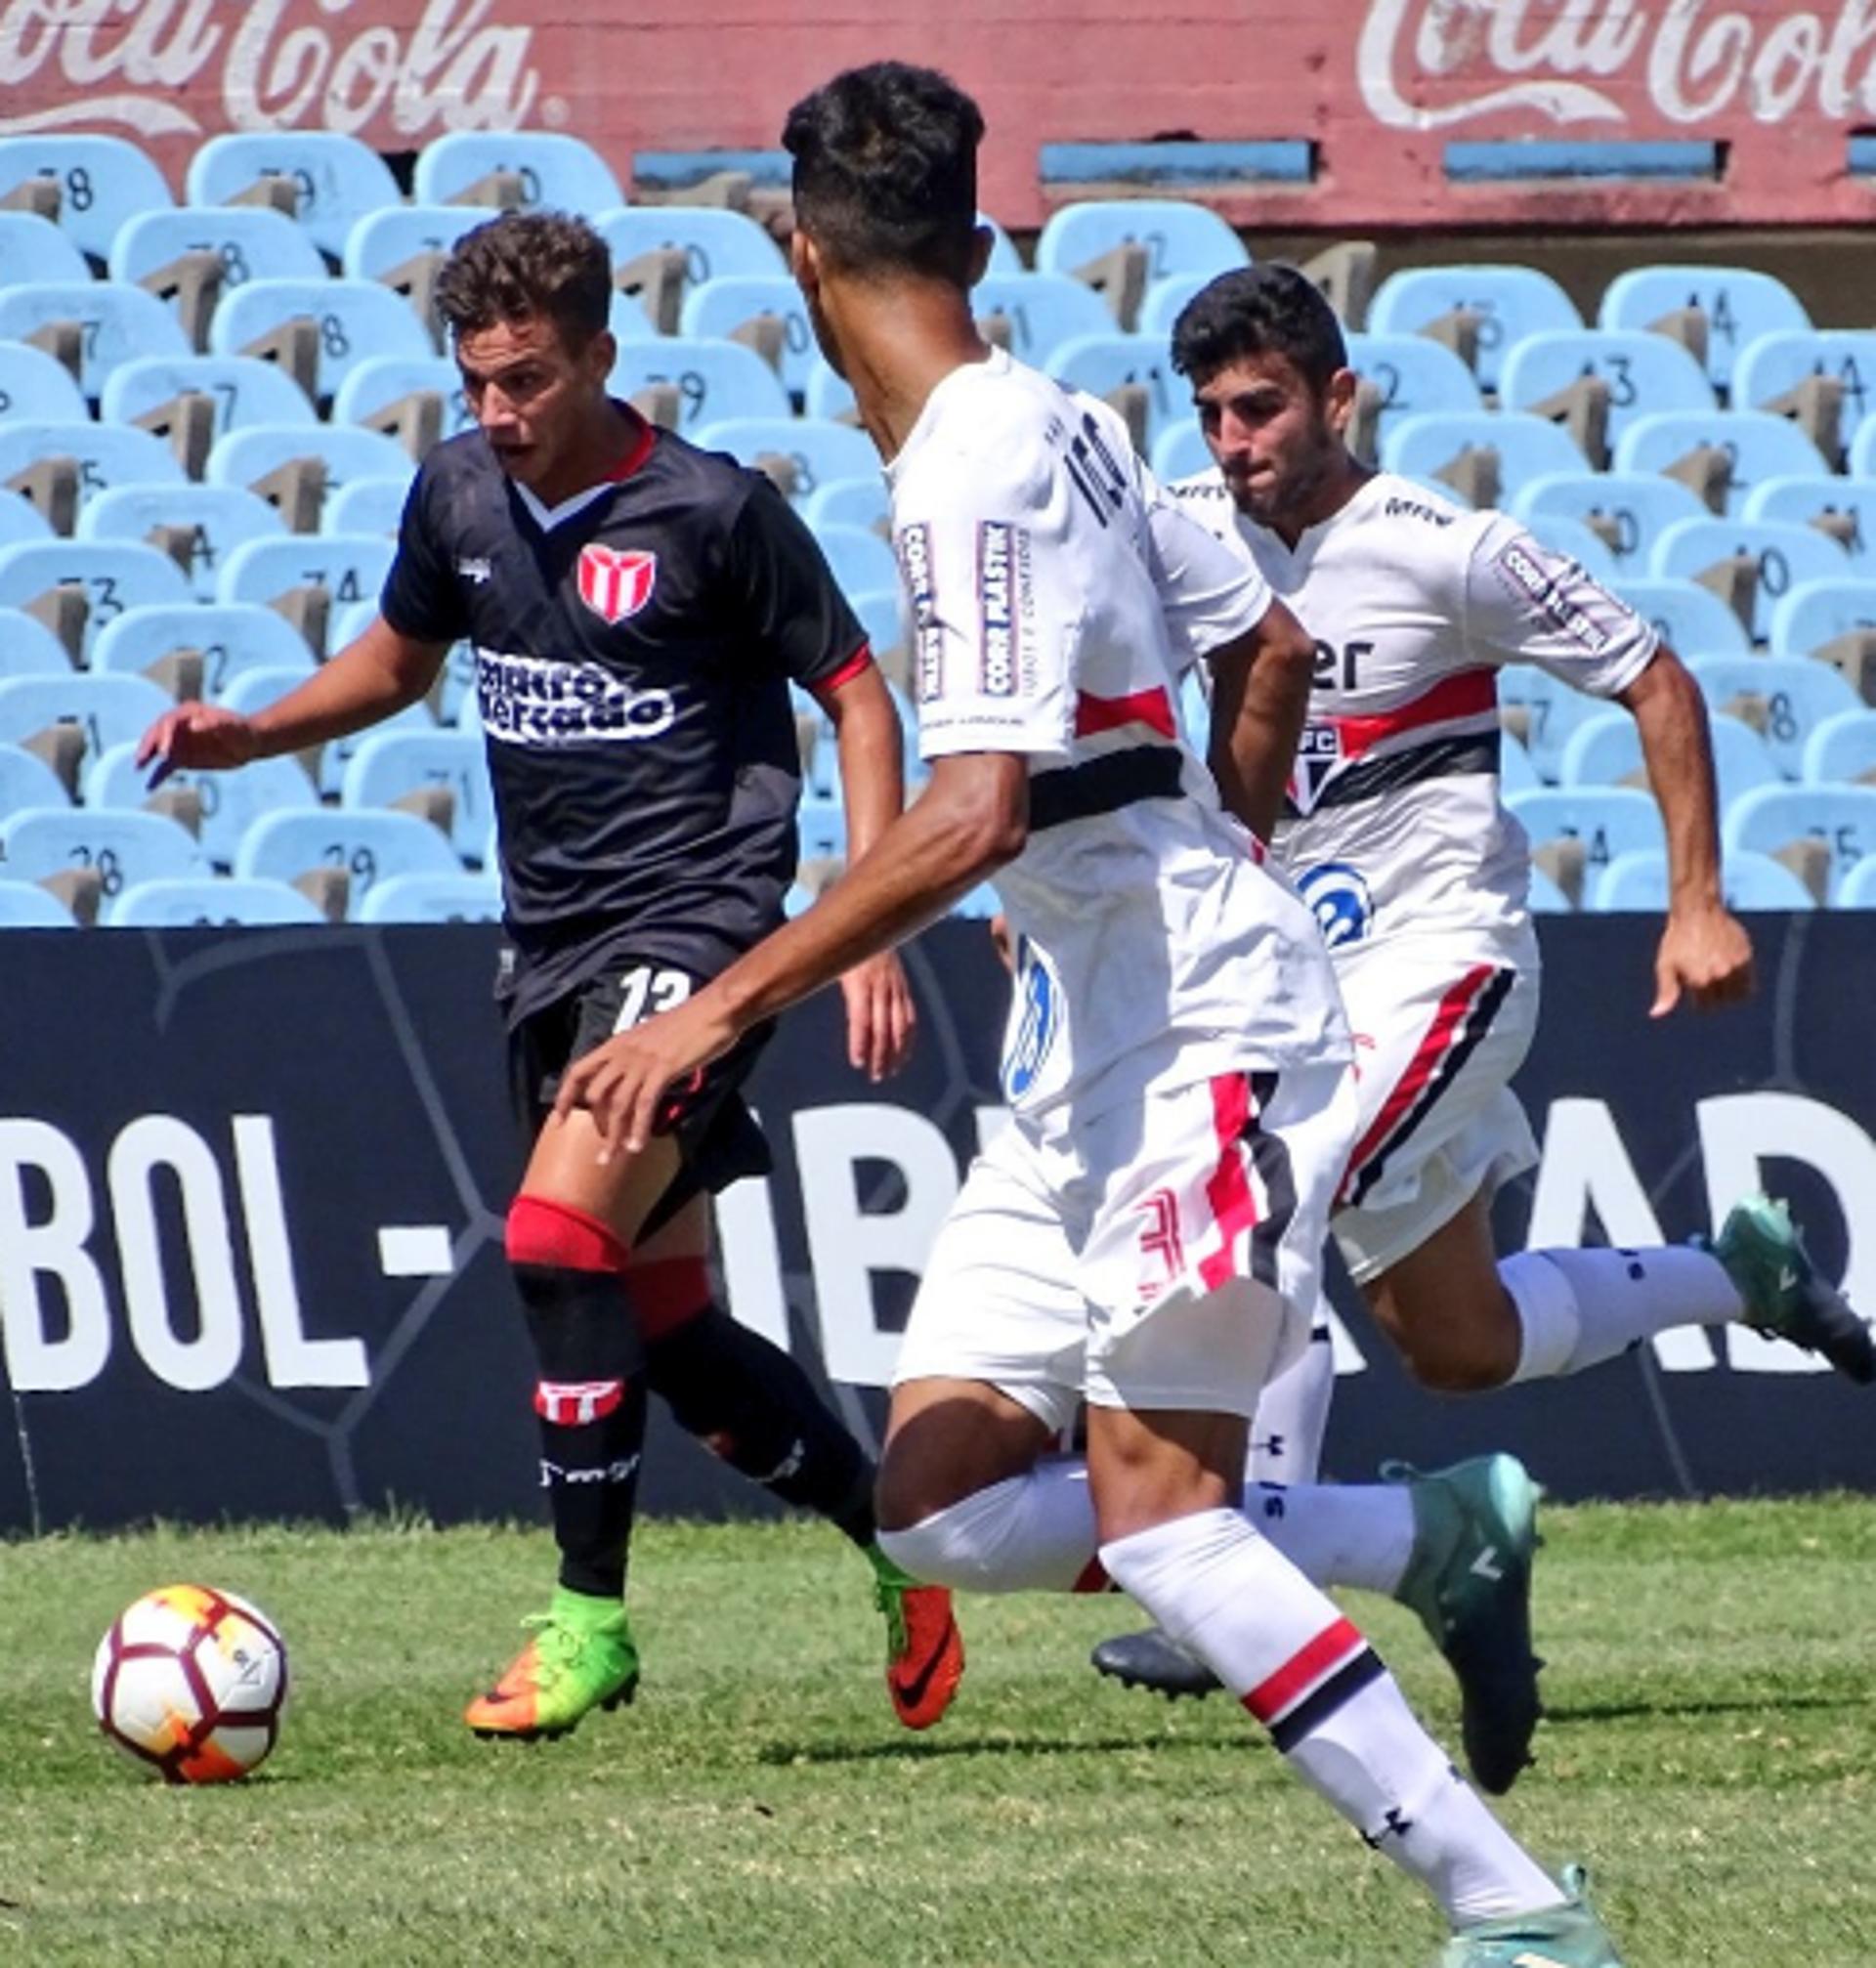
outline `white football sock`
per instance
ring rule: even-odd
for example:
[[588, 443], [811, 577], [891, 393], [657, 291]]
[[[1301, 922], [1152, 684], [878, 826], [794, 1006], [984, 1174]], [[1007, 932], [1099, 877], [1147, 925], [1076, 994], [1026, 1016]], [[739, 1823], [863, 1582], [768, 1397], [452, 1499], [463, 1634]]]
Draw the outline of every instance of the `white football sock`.
[[1105, 1568], [1178, 1644], [1200, 1656], [1266, 1728], [1291, 1766], [1375, 1847], [1428, 1889], [1455, 1926], [1561, 1904], [1564, 1894], [1504, 1830], [1411, 1714], [1393, 1682], [1355, 1627], [1237, 1513], [1219, 1510], [1183, 1517], [1101, 1546]]
[[1414, 1548], [1415, 1520], [1410, 1488], [1402, 1482], [1361, 1485], [1258, 1486], [1246, 1492], [1244, 1515], [1315, 1585], [1351, 1587], [1392, 1596], [1404, 1575]]
[[1085, 1461], [1068, 1458], [1045, 1460], [1026, 1475], [990, 1485], [905, 1529], [879, 1532], [879, 1545], [894, 1563], [920, 1581], [984, 1592], [1106, 1590], [1108, 1582], [1095, 1558], [1096, 1530]]
[[1312, 1484], [1318, 1480], [1321, 1455], [1334, 1389], [1335, 1373], [1332, 1340], [1326, 1325], [1315, 1328], [1300, 1357], [1262, 1389], [1251, 1426], [1246, 1474], [1246, 1483]]
[[1656, 1334], [1679, 1326], [1722, 1324], [1739, 1317], [1744, 1305], [1724, 1267], [1711, 1254], [1687, 1246], [1629, 1251], [1614, 1249], [1556, 1249], [1514, 1255], [1499, 1264], [1499, 1277], [1512, 1299], [1521, 1325], [1521, 1352], [1513, 1381], [1568, 1376], [1617, 1356]]

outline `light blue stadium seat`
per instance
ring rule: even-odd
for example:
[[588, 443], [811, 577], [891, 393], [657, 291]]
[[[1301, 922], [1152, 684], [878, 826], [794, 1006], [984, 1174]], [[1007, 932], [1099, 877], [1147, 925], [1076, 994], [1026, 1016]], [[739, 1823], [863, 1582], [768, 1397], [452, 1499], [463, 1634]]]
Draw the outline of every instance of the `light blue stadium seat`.
[[480, 736], [482, 732], [476, 652], [468, 641], [458, 641], [448, 652], [438, 678], [435, 694], [437, 721], [446, 728], [464, 730]]
[[[1647, 778], [1637, 721], [1624, 710], [1607, 710], [1576, 727], [1564, 746], [1557, 780], [1562, 788], [1633, 785], [1645, 790]], [[1710, 719], [1719, 799], [1723, 807], [1757, 787], [1781, 784], [1783, 776], [1760, 736], [1735, 717]]]
[[1839, 909], [1876, 909], [1876, 856], [1866, 856], [1845, 873], [1832, 897], [1832, 907]]
[[679, 389], [680, 403], [677, 429], [688, 438], [704, 426], [731, 417], [786, 418], [791, 413], [788, 393], [777, 371], [752, 350], [736, 342], [689, 337], [668, 337], [621, 346], [608, 384], [613, 396], [629, 400], [655, 384], [669, 383]]
[[1074, 276], [1086, 265], [1121, 245], [1138, 243], [1147, 250], [1149, 278], [1158, 279], [1176, 273], [1214, 276], [1250, 264], [1250, 255], [1236, 233], [1216, 212], [1191, 201], [1172, 199], [1085, 200], [1061, 206], [1050, 214], [1037, 239], [1035, 258], [1038, 272]]
[[[1514, 794], [1541, 790], [1543, 783], [1523, 744], [1509, 731], [1501, 734], [1500, 756], [1500, 789], [1502, 796], [1508, 798]], [[1205, 730], [1203, 724], [1196, 729]]]
[[267, 814], [252, 825], [241, 841], [233, 870], [238, 878], [261, 877], [289, 881], [321, 868], [341, 869], [350, 875], [347, 920], [358, 920], [363, 902], [378, 881], [403, 874], [459, 875], [462, 865], [447, 837], [436, 828], [408, 813], [379, 809], [309, 808]]
[[794, 281], [784, 273], [764, 276], [723, 275], [686, 292], [680, 314], [680, 332], [688, 339], [734, 339], [737, 330], [760, 316], [774, 316], [784, 324], [778, 368], [782, 381], [789, 391], [803, 393], [818, 353], [805, 303]]
[[77, 921], [55, 894], [35, 882], [0, 878], [0, 928], [76, 928]]
[[33, 212], [0, 210], [0, 266], [6, 281], [81, 281], [91, 278], [91, 269], [80, 247], [57, 225]]
[[802, 749], [801, 763], [804, 795], [824, 799], [835, 798], [839, 791], [837, 737], [831, 717], [811, 693], [790, 681], [789, 688], [790, 705]]
[[1816, 785], [1852, 783], [1876, 784], [1876, 712], [1857, 702], [1845, 706], [1817, 722], [1805, 740], [1800, 775], [1806, 783]]
[[801, 510], [811, 528], [835, 525], [878, 530], [890, 522], [890, 502], [884, 480], [878, 473], [859, 477], [833, 480], [821, 485]]
[[419, 699], [372, 726], [329, 741], [320, 751], [318, 776], [319, 792], [328, 798], [340, 797], [352, 759], [370, 740], [382, 736], [435, 737], [441, 728], [427, 699]]
[[1524, 337], [1506, 353], [1498, 393], [1502, 407], [1526, 411], [1593, 374], [1608, 387], [1607, 434], [1611, 445], [1641, 413], [1678, 410], [1711, 412], [1715, 407], [1713, 389], [1702, 369], [1687, 351], [1664, 336], [1640, 330], [1587, 329], [1551, 330]]
[[1184, 273], [1172, 275], [1152, 281], [1142, 302], [1137, 324], [1137, 331], [1170, 343], [1178, 317], [1184, 309], [1217, 276], [1209, 274]]
[[1755, 559], [1759, 569], [1750, 631], [1755, 643], [1768, 640], [1776, 612], [1793, 590], [1807, 584], [1848, 578], [1848, 559], [1839, 545], [1814, 529], [1772, 522], [1751, 523], [1713, 518], [1676, 522], [1661, 535], [1655, 545], [1651, 570], [1653, 577], [1697, 579], [1702, 573], [1735, 556]]
[[1476, 378], [1454, 352], [1424, 336], [1405, 334], [1384, 335], [1357, 333], [1345, 336], [1349, 367], [1381, 395], [1379, 437], [1384, 438], [1405, 417], [1419, 413], [1476, 412], [1482, 407]]
[[903, 649], [908, 636], [908, 618], [901, 584], [896, 579], [890, 587], [861, 588], [847, 592], [846, 599], [867, 633], [869, 644], [876, 660], [889, 665], [895, 653]]
[[1504, 361], [1512, 348], [1528, 335], [1551, 330], [1579, 328], [1584, 324], [1575, 306], [1556, 279], [1532, 268], [1488, 264], [1404, 269], [1389, 275], [1377, 288], [1368, 313], [1367, 331], [1379, 334], [1412, 334], [1463, 308], [1483, 317], [1478, 332], [1476, 370], [1482, 388], [1498, 388]]
[[1563, 427], [1526, 413], [1477, 411], [1413, 415], [1400, 419], [1381, 444], [1382, 468], [1404, 476], [1438, 482], [1437, 474], [1466, 450], [1491, 449], [1499, 457], [1501, 504], [1514, 499], [1527, 482], [1543, 475], [1585, 470], [1588, 461]]
[[183, 603], [131, 608], [105, 625], [90, 650], [93, 672], [137, 674], [177, 650], [195, 650], [203, 656], [205, 697], [215, 702], [237, 676], [257, 668], [283, 667], [303, 676], [311, 674], [317, 663], [301, 635], [278, 612], [253, 603], [225, 606]]
[[[83, 421], [90, 413], [85, 399], [70, 371], [54, 357], [38, 347], [20, 341], [0, 341], [0, 418], [16, 416], [46, 422]], [[0, 265], [4, 265], [4, 241], [0, 241]]]
[[448, 837], [464, 860], [480, 860], [495, 815], [485, 744], [479, 736], [436, 729], [422, 731], [377, 729], [363, 735], [345, 765], [340, 795], [343, 806], [362, 808], [389, 807], [409, 794], [436, 786], [451, 793], [454, 806]]
[[1750, 644], [1745, 625], [1719, 595], [1687, 578], [1639, 579], [1623, 576], [1618, 582], [1620, 596], [1654, 626], [1661, 638], [1682, 657], [1689, 660], [1705, 656], [1749, 656]]
[[311, 898], [284, 882], [269, 879], [236, 879], [226, 876], [143, 880], [124, 888], [101, 913], [101, 925], [113, 928], [170, 929], [202, 926], [246, 926], [318, 925], [327, 920]]
[[837, 583], [847, 594], [870, 589], [891, 590], [898, 578], [898, 566], [892, 549], [875, 531], [860, 527], [830, 525], [816, 530], [816, 536]]
[[270, 663], [243, 669], [230, 678], [215, 700], [224, 707], [245, 716], [251, 716], [286, 696], [304, 682], [311, 671], [297, 664]]
[[124, 222], [113, 238], [107, 264], [110, 278], [137, 285], [191, 252], [213, 252], [223, 261], [222, 299], [255, 278], [324, 280], [327, 268], [315, 242], [289, 217], [269, 207], [189, 206], [142, 213]]
[[1876, 329], [1805, 329], [1771, 331], [1758, 336], [1739, 351], [1731, 382], [1731, 401], [1737, 407], [1759, 409], [1798, 388], [1814, 373], [1834, 377], [1844, 385], [1838, 434], [1846, 449], [1876, 406]]
[[1002, 912], [1002, 903], [993, 883], [986, 881], [977, 884], [954, 904], [948, 913], [953, 919], [986, 922]]
[[804, 396], [804, 413], [810, 416], [824, 419], [857, 423], [857, 405], [851, 385], [823, 359], [818, 358], [810, 369]]
[[1821, 838], [1830, 852], [1829, 892], [1832, 898], [1846, 874], [1861, 860], [1876, 852], [1876, 786], [1785, 786], [1760, 788], [1726, 808], [1722, 816], [1722, 843], [1727, 857], [1747, 849], [1774, 855], [1782, 848], [1809, 837]]
[[435, 353], [430, 334], [405, 298], [373, 280], [253, 279], [226, 295], [215, 312], [210, 330], [211, 353], [237, 354], [291, 320], [309, 318], [319, 326], [318, 396], [334, 396], [355, 364], [377, 356], [425, 357]]
[[1604, 291], [1599, 311], [1599, 324], [1606, 328], [1645, 329], [1664, 317], [1692, 306], [1702, 309], [1708, 321], [1707, 373], [1717, 387], [1729, 385], [1736, 358], [1752, 341], [1770, 331], [1809, 328], [1809, 317], [1789, 288], [1773, 277], [1746, 268], [1705, 265], [1635, 267], [1615, 278]]
[[399, 531], [414, 475], [356, 480], [326, 501], [321, 520], [322, 533], [352, 535], [372, 534], [395, 536]]
[[1641, 414], [1628, 424], [1613, 447], [1612, 465], [1620, 473], [1662, 472], [1704, 446], [1725, 449], [1732, 463], [1725, 515], [1729, 519], [1740, 518], [1753, 492], [1762, 481], [1775, 477], [1814, 475], [1828, 466], [1808, 435], [1791, 420], [1760, 411], [1664, 411]]
[[1801, 778], [1805, 749], [1813, 731], [1840, 712], [1861, 706], [1855, 692], [1841, 672], [1823, 663], [1770, 656], [1733, 656], [1691, 660], [1687, 665], [1715, 716], [1715, 731], [1736, 720], [1717, 715], [1732, 705], [1751, 711], [1764, 724], [1763, 743], [1785, 779]]
[[847, 850], [847, 829], [844, 805], [838, 796], [804, 795], [800, 803], [797, 819], [799, 841], [799, 862], [804, 863], [826, 859], [843, 860]]
[[64, 645], [44, 623], [17, 608], [0, 605], [0, 679], [43, 675], [63, 676], [70, 674], [73, 666]]
[[998, 220], [979, 209], [975, 223], [981, 228], [988, 230], [992, 236], [992, 244], [986, 268], [986, 273], [999, 275], [1025, 271], [1022, 259], [1007, 232]]
[[987, 276], [970, 293], [972, 311], [979, 323], [1000, 316], [1007, 325], [1009, 352], [1018, 360], [1040, 368], [1058, 345], [1077, 336], [1105, 334], [1113, 328], [1114, 315], [1097, 293], [1085, 283], [1064, 275], [1032, 273]]
[[1534, 914], [1553, 915], [1568, 915], [1574, 913], [1569, 898], [1554, 879], [1541, 869], [1533, 867], [1529, 870], [1527, 901], [1529, 910]]
[[102, 263], [107, 256], [112, 238], [126, 220], [142, 212], [166, 208], [175, 203], [166, 181], [149, 154], [133, 143], [110, 135], [43, 134], [0, 137], [0, 197], [31, 178], [51, 177], [61, 185], [58, 226], [85, 254]]
[[522, 180], [522, 210], [544, 208], [580, 213], [608, 212], [623, 204], [622, 192], [611, 168], [585, 141], [569, 135], [536, 131], [463, 131], [434, 137], [418, 153], [412, 185], [416, 203], [448, 204], [493, 172], [516, 173]]
[[97, 674], [69, 669], [63, 674], [42, 674], [0, 681], [0, 742], [20, 744], [56, 725], [76, 725], [84, 738], [83, 761], [90, 762], [112, 747], [139, 739], [153, 722], [175, 706], [172, 699], [147, 677], [119, 674]]
[[446, 439], [475, 426], [457, 364], [448, 356], [428, 355], [367, 357], [349, 372], [334, 397], [331, 420], [336, 424], [365, 423], [409, 394], [432, 390], [444, 399], [442, 434]]
[[126, 363], [113, 371], [106, 383], [100, 408], [101, 419], [128, 425], [188, 392], [207, 396], [214, 407], [214, 436], [218, 440], [231, 431], [260, 425], [315, 425], [318, 411], [291, 376], [277, 364], [251, 357], [203, 355], [175, 358], [142, 358]]
[[29, 540], [38, 541], [55, 537], [50, 524], [23, 494], [0, 487], [0, 548]]
[[1564, 751], [1571, 737], [1580, 727], [1609, 711], [1607, 700], [1588, 696], [1536, 666], [1511, 664], [1499, 671], [1500, 700], [1507, 705], [1522, 705], [1529, 718], [1524, 742], [1531, 765], [1543, 783], [1554, 786], [1559, 779]]
[[225, 204], [252, 189], [263, 177], [283, 176], [294, 185], [297, 196], [295, 220], [333, 262], [339, 261], [352, 226], [364, 213], [401, 202], [402, 194], [391, 170], [378, 153], [359, 138], [338, 132], [282, 130], [214, 135], [192, 151], [187, 170], [186, 192], [191, 204]]
[[42, 423], [24, 419], [0, 419], [0, 486], [39, 461], [70, 456], [77, 463], [77, 491], [80, 515], [97, 495], [109, 488], [131, 486], [183, 488], [186, 482], [182, 465], [171, 449], [148, 431], [121, 425], [96, 423], [66, 424]]
[[1821, 647], [1855, 631], [1876, 629], [1876, 581], [1841, 573], [1831, 578], [1797, 580], [1775, 603], [1771, 610], [1769, 638], [1772, 654], [1792, 658], [1809, 658]]
[[126, 886], [149, 879], [192, 876], [205, 871], [196, 839], [177, 821], [157, 813], [64, 807], [22, 809], [0, 824], [0, 869], [7, 878], [42, 881], [72, 870], [95, 869], [102, 877], [103, 904], [107, 906]]
[[1657, 804], [1649, 794], [1632, 788], [1547, 789], [1514, 796], [1506, 802], [1536, 847], [1553, 840], [1574, 838], [1583, 841], [1586, 865], [1585, 894], [1593, 893], [1595, 881], [1616, 855], [1632, 849], [1665, 849], [1665, 833]]
[[448, 254], [463, 235], [497, 215], [487, 207], [458, 205], [392, 203], [362, 214], [348, 231], [341, 258], [341, 269], [346, 278], [381, 281], [415, 259], [432, 254]]
[[1620, 575], [1644, 575], [1654, 538], [1677, 519], [1709, 517], [1707, 510], [1688, 486], [1655, 474], [1623, 474], [1581, 471], [1541, 477], [1526, 483], [1512, 505], [1513, 514], [1529, 526], [1539, 514], [1551, 514], [1584, 523], [1596, 518], [1612, 524], [1617, 537], [1608, 547]]
[[54, 770], [43, 759], [13, 742], [0, 743], [0, 817], [27, 806], [48, 807], [69, 802], [65, 787]]
[[1148, 446], [1162, 432], [1191, 415], [1187, 385], [1173, 373], [1165, 344], [1148, 336], [1109, 333], [1078, 337], [1057, 344], [1044, 364], [1045, 371], [1065, 386], [1104, 400], [1124, 386], [1137, 384], [1146, 390]]
[[[1585, 908], [1596, 913], [1639, 913], [1665, 915], [1669, 900], [1669, 865], [1665, 850], [1637, 850], [1618, 855], [1589, 887]], [[1726, 855], [1723, 867], [1723, 893], [1727, 907], [1737, 912], [1812, 910], [1815, 899], [1795, 873], [1764, 854], [1742, 851]]]
[[[304, 808], [315, 796], [311, 779], [296, 758], [278, 755], [255, 760], [234, 771], [172, 770], [162, 785], [192, 790], [200, 804], [199, 845], [203, 854], [216, 868], [230, 868], [248, 826], [268, 812]], [[137, 766], [135, 741], [112, 746], [88, 765], [83, 780], [84, 801], [90, 807], [130, 810], [142, 808], [149, 795], [150, 768]]]
[[498, 880], [490, 874], [472, 874], [460, 871], [453, 874], [408, 874], [392, 876], [376, 882], [362, 902], [357, 920], [367, 923], [437, 923], [460, 921], [492, 922], [502, 920], [502, 894]]
[[309, 427], [266, 425], [234, 430], [214, 444], [203, 475], [207, 483], [239, 485], [251, 489], [280, 467], [299, 458], [317, 457], [323, 463], [326, 499], [357, 479], [398, 476], [410, 470], [409, 454], [393, 438], [356, 426], [320, 424]]
[[792, 460], [796, 473], [793, 498], [804, 502], [825, 483], [877, 469], [878, 455], [870, 439], [854, 427], [800, 419], [731, 419], [701, 427], [692, 440], [704, 449], [723, 450], [752, 466], [760, 456], [771, 455]]
[[235, 549], [221, 569], [216, 599], [224, 603], [249, 602], [272, 603], [296, 588], [322, 586], [328, 590], [334, 607], [377, 599], [395, 554], [395, 542], [380, 535], [289, 535], [257, 541]]
[[1581, 522], [1561, 514], [1543, 511], [1525, 525], [1533, 538], [1553, 552], [1573, 560], [1594, 579], [1606, 587], [1612, 587], [1619, 578], [1619, 567], [1611, 551], [1601, 537]]
[[785, 894], [783, 907], [786, 920], [791, 920], [811, 908], [817, 899], [814, 892], [798, 881], [791, 881]]
[[592, 222], [607, 242], [616, 271], [657, 250], [681, 248], [686, 254], [686, 286], [695, 287], [721, 276], [786, 277], [789, 265], [779, 245], [757, 222], [741, 213], [726, 209], [668, 205], [661, 206], [622, 206], [597, 213]]
[[1214, 463], [1196, 419], [1175, 424], [1161, 434], [1151, 447], [1151, 467], [1155, 477], [1165, 484], [1172, 484], [1210, 470]]
[[27, 341], [38, 331], [56, 322], [77, 322], [80, 330], [80, 388], [88, 398], [99, 398], [114, 368], [133, 359], [150, 355], [181, 356], [192, 353], [180, 325], [163, 303], [142, 289], [106, 280], [58, 282], [24, 282], [0, 286], [0, 339]]
[[1745, 503], [1743, 517], [1750, 521], [1764, 520], [1811, 526], [1828, 516], [1848, 525], [1850, 539], [1840, 539], [1853, 573], [1876, 578], [1876, 479], [1854, 479], [1831, 474], [1767, 479], [1756, 486]]
[[1846, 460], [1846, 473], [1851, 479], [1865, 480], [1876, 478], [1876, 417], [1866, 417], [1850, 443]]
[[251, 540], [287, 537], [277, 510], [253, 493], [236, 487], [191, 484], [160, 486], [134, 484], [115, 487], [93, 495], [81, 511], [75, 533], [79, 539], [144, 540], [159, 526], [191, 529], [192, 540], [186, 577], [197, 602], [215, 601], [221, 567], [234, 550]]
[[189, 581], [174, 559], [142, 542], [57, 539], [23, 542], [0, 550], [0, 606], [27, 609], [33, 601], [61, 584], [81, 588], [89, 606], [81, 652], [87, 660], [101, 630], [125, 610], [147, 603], [187, 601], [190, 597]]

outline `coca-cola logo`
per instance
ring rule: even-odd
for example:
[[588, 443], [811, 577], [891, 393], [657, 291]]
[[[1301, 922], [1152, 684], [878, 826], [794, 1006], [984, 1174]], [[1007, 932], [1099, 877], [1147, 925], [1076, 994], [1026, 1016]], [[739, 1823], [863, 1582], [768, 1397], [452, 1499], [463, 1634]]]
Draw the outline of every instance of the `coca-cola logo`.
[[1357, 43], [1357, 75], [1365, 106], [1385, 125], [1427, 132], [1508, 111], [1534, 114], [1556, 124], [1627, 123], [1635, 109], [1683, 126], [1739, 114], [1773, 124], [1807, 110], [1835, 121], [1855, 121], [1876, 112], [1876, 0], [1844, 0], [1834, 13], [1758, 4], [1728, 8], [1710, 0], [1371, 0]]
[[512, 129], [523, 125], [535, 102], [539, 77], [531, 63], [532, 27], [488, 23], [493, 0], [425, 0], [415, 18], [389, 24], [382, 3], [348, 35], [326, 23], [353, 11], [354, 0], [252, 0], [234, 10], [223, 0], [0, 0], [0, 102], [36, 98], [46, 106], [0, 117], [0, 135], [116, 123], [147, 139], [202, 134], [206, 96], [220, 96], [219, 127], [255, 132], [309, 127], [351, 133], [376, 121], [401, 137], [418, 138], [436, 129]]

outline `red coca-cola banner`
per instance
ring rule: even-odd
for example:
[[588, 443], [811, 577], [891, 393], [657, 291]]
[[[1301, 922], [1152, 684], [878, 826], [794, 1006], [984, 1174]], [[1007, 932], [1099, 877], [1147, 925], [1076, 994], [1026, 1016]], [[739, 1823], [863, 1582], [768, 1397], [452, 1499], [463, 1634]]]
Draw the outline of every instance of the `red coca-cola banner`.
[[[1876, 122], [1876, 0], [1187, 0], [1168, 11], [1129, 0], [634, 0], [587, 14], [539, 0], [0, 0], [0, 134], [81, 129], [119, 132], [147, 145], [175, 178], [201, 137], [224, 130], [337, 129], [388, 150], [407, 150], [448, 129], [548, 128], [579, 134], [600, 149], [627, 188], [642, 152], [773, 147], [789, 103], [842, 64], [892, 55], [943, 64], [981, 99], [991, 118], [985, 203], [1010, 226], [1032, 227], [1078, 188], [1040, 169], [1042, 146], [1183, 137], [1222, 144], [1287, 140], [1312, 146], [1308, 183], [1220, 186], [1207, 192], [1242, 222], [1346, 229], [1479, 223], [1814, 223], [1865, 219], [1876, 209], [1876, 181], [1851, 171], [1850, 137]], [[1677, 182], [1469, 182], [1454, 177], [1450, 144], [1482, 139], [1599, 145], [1688, 139], [1716, 147], [1713, 171]]]

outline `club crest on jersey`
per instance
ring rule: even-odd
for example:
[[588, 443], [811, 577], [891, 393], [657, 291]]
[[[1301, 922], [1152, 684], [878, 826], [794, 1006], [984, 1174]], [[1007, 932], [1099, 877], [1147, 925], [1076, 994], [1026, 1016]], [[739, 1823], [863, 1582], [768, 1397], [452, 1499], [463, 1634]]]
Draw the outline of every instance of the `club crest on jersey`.
[[1327, 947], [1333, 950], [1365, 940], [1372, 928], [1375, 908], [1369, 886], [1360, 873], [1347, 863], [1334, 862], [1319, 865], [1303, 873], [1297, 880], [1298, 890], [1316, 918]]
[[1344, 756], [1341, 730], [1334, 722], [1309, 722], [1300, 737], [1289, 788], [1290, 798], [1299, 813], [1305, 815], [1312, 811], [1330, 778], [1342, 763]]
[[636, 615], [651, 600], [657, 574], [657, 555], [650, 550], [617, 549], [590, 542], [581, 548], [577, 568], [577, 589], [584, 604], [608, 622], [616, 623]]

